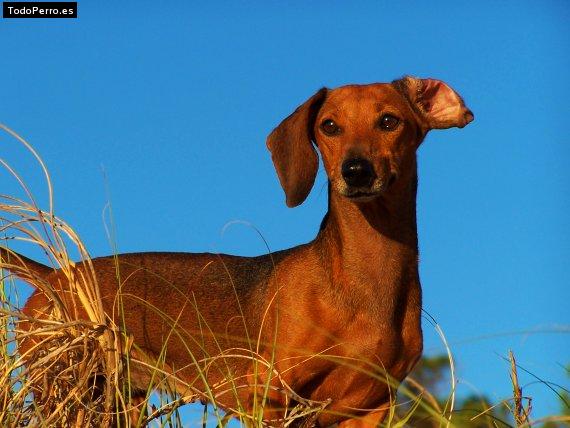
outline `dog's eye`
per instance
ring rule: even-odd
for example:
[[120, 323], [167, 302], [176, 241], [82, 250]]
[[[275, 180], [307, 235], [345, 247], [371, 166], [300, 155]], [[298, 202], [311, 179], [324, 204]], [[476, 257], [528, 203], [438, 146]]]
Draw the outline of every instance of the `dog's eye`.
[[332, 136], [332, 135], [336, 135], [340, 133], [340, 127], [331, 119], [325, 119], [321, 124], [321, 128], [325, 134]]
[[379, 127], [383, 130], [392, 130], [396, 128], [399, 123], [399, 119], [396, 117], [392, 115], [388, 114], [384, 114], [381, 118], [379, 122]]

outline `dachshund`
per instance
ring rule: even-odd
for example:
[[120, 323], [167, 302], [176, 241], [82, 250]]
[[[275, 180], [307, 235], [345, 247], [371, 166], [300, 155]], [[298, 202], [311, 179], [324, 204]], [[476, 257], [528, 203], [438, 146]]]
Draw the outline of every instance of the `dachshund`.
[[[335, 424], [342, 428], [378, 426], [386, 416], [397, 385], [412, 369], [422, 354], [421, 307], [416, 216], [417, 167], [416, 151], [430, 129], [462, 128], [475, 118], [460, 96], [441, 80], [404, 77], [393, 82], [343, 86], [335, 89], [321, 88], [274, 129], [266, 140], [288, 207], [295, 207], [305, 200], [314, 184], [320, 156], [328, 178], [328, 210], [314, 241], [289, 249], [255, 257], [202, 253], [135, 253], [96, 258], [91, 261], [106, 316], [119, 321], [136, 345], [131, 364], [131, 382], [136, 390], [146, 392], [155, 378], [147, 365], [136, 366], [136, 359], [161, 360], [175, 390], [182, 395], [201, 390], [205, 401], [212, 399], [227, 412], [240, 408], [251, 412], [263, 400], [263, 420], [270, 426], [282, 426], [285, 409], [305, 400], [328, 403], [310, 424], [323, 428]], [[69, 301], [64, 273], [3, 248], [0, 253], [4, 269], [23, 268], [51, 284], [60, 300]], [[30, 319], [46, 317], [54, 297], [37, 288], [22, 310]], [[29, 350], [35, 343], [32, 335], [20, 347], [20, 353]], [[81, 262], [74, 266], [78, 273], [86, 274], [88, 264]], [[88, 317], [80, 310], [76, 317]]]

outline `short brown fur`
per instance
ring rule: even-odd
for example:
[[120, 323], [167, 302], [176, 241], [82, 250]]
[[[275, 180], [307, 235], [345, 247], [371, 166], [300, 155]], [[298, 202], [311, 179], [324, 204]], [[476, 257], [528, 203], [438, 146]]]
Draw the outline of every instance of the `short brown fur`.
[[[385, 383], [379, 370], [377, 378], [364, 371], [380, 366], [396, 381], [404, 380], [422, 353], [421, 308], [415, 202], [417, 182], [416, 150], [430, 128], [463, 127], [474, 118], [459, 96], [442, 81], [407, 77], [388, 84], [352, 85], [331, 90], [322, 89], [301, 106], [269, 135], [267, 143], [290, 207], [302, 203], [312, 187], [319, 162], [312, 142], [320, 152], [329, 181], [329, 210], [317, 237], [310, 243], [274, 254], [250, 258], [216, 254], [158, 253], [123, 254], [118, 256], [126, 329], [145, 354], [156, 357], [167, 344], [166, 361], [178, 377], [190, 383], [196, 377], [188, 347], [197, 360], [218, 354], [227, 348], [256, 348], [268, 360], [273, 358], [283, 380], [304, 398], [331, 402], [314, 423], [321, 428], [338, 422], [342, 428], [376, 426], [384, 419], [394, 390]], [[230, 359], [208, 372], [208, 382], [212, 386], [228, 375], [244, 376], [251, 386], [239, 392], [241, 403], [251, 409], [268, 374], [263, 372], [254, 380], [252, 364], [246, 360]], [[118, 284], [114, 257], [94, 258], [93, 262], [107, 315], [119, 320], [116, 299]], [[347, 160], [357, 159], [371, 167], [370, 184], [349, 186]], [[287, 405], [285, 395], [271, 389], [264, 416], [270, 425], [279, 425], [280, 409]], [[12, 262], [24, 264], [61, 291], [66, 287], [57, 285], [62, 274], [23, 257], [15, 259], [12, 253]], [[28, 316], [41, 316], [41, 309], [51, 303], [46, 295], [37, 290], [23, 309]], [[142, 371], [132, 379], [141, 392], [148, 388], [149, 376]], [[378, 123], [386, 114], [399, 119], [395, 129], [382, 129]], [[230, 393], [216, 397], [222, 407], [236, 407], [236, 398]], [[326, 135], [321, 124], [330, 119], [340, 128], [336, 135]], [[170, 334], [173, 324], [181, 335]], [[159, 308], [167, 317], [161, 316], [152, 307]], [[8, 255], [4, 249], [0, 254], [5, 261]], [[206, 323], [212, 333], [203, 331]]]

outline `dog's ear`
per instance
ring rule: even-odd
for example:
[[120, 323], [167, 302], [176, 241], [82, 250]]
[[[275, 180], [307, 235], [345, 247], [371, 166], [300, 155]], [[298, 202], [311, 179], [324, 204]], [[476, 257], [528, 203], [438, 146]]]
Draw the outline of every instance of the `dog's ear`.
[[308, 195], [314, 183], [318, 167], [318, 157], [312, 143], [314, 139], [313, 130], [314, 122], [327, 93], [327, 88], [322, 88], [298, 108], [275, 128], [267, 138], [267, 146], [271, 153], [273, 162], [281, 184], [285, 192], [287, 206], [294, 207], [302, 203]]
[[396, 87], [408, 100], [413, 108], [422, 118], [427, 129], [445, 129], [453, 127], [463, 128], [474, 119], [474, 115], [465, 105], [461, 97], [450, 87], [442, 81], [434, 79], [421, 79], [407, 76], [393, 82]]

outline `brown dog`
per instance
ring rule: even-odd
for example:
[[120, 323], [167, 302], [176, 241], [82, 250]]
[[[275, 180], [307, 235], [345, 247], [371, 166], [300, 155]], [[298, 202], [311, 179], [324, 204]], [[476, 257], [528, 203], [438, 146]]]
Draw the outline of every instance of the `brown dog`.
[[[416, 150], [429, 130], [464, 126], [474, 119], [458, 94], [440, 80], [405, 77], [392, 83], [346, 86], [331, 90], [322, 88], [287, 118], [269, 135], [267, 142], [289, 207], [301, 204], [310, 192], [317, 172], [319, 149], [329, 181], [329, 210], [314, 241], [285, 251], [249, 258], [214, 254], [154, 253], [124, 254], [117, 256], [120, 282], [114, 257], [96, 258], [93, 262], [107, 316], [119, 320], [116, 296], [121, 287], [126, 329], [145, 356], [156, 358], [162, 353], [168, 369], [183, 381], [173, 385], [180, 394], [204, 389], [206, 380], [218, 403], [227, 409], [254, 408], [256, 401], [266, 396], [264, 418], [269, 425], [279, 425], [280, 411], [300, 398], [330, 402], [314, 423], [322, 428], [338, 422], [340, 427], [373, 427], [383, 420], [394, 392], [387, 377], [401, 382], [410, 371], [422, 353], [421, 308], [415, 202], [417, 183]], [[24, 265], [59, 289], [60, 272], [13, 254], [11, 263]], [[50, 298], [37, 290], [25, 305], [24, 312], [36, 318], [50, 303]], [[257, 367], [238, 350], [252, 350], [259, 357], [274, 364], [274, 371]], [[132, 382], [143, 391], [149, 387], [150, 374], [142, 369], [134, 371]], [[196, 375], [196, 364], [204, 370], [208, 361], [207, 380]], [[225, 382], [229, 378], [238, 379], [232, 388]], [[287, 393], [284, 383], [294, 391]]]

